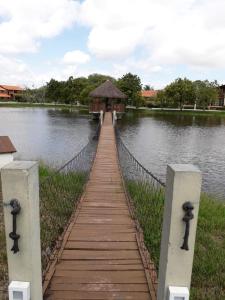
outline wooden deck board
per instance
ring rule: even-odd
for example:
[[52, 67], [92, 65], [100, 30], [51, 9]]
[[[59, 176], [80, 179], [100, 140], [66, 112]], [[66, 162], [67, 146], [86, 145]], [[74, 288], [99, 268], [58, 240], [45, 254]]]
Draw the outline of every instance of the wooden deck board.
[[45, 299], [49, 300], [84, 299], [132, 299], [147, 300], [151, 299], [149, 288], [136, 238], [136, 229], [135, 224], [130, 215], [120, 173], [117, 157], [117, 152], [114, 131], [112, 124], [111, 113], [106, 113], [100, 136], [98, 147], [95, 160], [86, 189], [84, 193], [77, 217], [74, 221], [73, 226], [55, 269], [55, 271], [45, 295]]
[[149, 300], [149, 296], [148, 292], [126, 292], [118, 291], [120, 292], [111, 291], [103, 292], [93, 291], [89, 292], [85, 291], [66, 291], [65, 293], [65, 288], [62, 289], [64, 290], [56, 291], [52, 292], [52, 296], [51, 294], [48, 299], [51, 300], [60, 300], [64, 299], [66, 300], [85, 299], [83, 300], [94, 299], [98, 300], [105, 299], [103, 300], [108, 299], [137, 300], [137, 299], [142, 300]]

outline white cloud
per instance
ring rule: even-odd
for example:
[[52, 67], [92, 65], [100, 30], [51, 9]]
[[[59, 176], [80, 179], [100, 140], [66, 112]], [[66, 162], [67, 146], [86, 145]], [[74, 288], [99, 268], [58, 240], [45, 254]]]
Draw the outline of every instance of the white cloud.
[[28, 78], [34, 77], [33, 76], [28, 67], [25, 63], [20, 60], [16, 59], [8, 58], [2, 55], [0, 55], [0, 70], [1, 68], [0, 77], [0, 82], [3, 84], [22, 84], [26, 82]]
[[[0, 82], [17, 83], [23, 82], [27, 84], [32, 82], [43, 83], [51, 78], [64, 79], [70, 75], [77, 76], [97, 71], [94, 67], [95, 63], [89, 65], [90, 57], [87, 53], [77, 50], [68, 52], [57, 62], [51, 65], [43, 64], [43, 71], [34, 73], [32, 64], [29, 66], [18, 58], [20, 53], [39, 51], [42, 40], [52, 38], [78, 23], [90, 29], [87, 40], [87, 45], [91, 54], [97, 57], [99, 63], [98, 68], [118, 77], [129, 71], [137, 73], [144, 78], [160, 72], [165, 74], [169, 70], [174, 71], [173, 66], [186, 65], [197, 71], [203, 68], [225, 68], [225, 4], [224, 0], [112, 0], [46, 0], [0, 0]], [[102, 64], [101, 59], [107, 62]], [[178, 75], [173, 73], [175, 78]]]
[[63, 58], [63, 63], [70, 65], [74, 65], [87, 63], [90, 59], [90, 56], [82, 51], [79, 50], [76, 50], [72, 51], [66, 52]]
[[54, 37], [60, 33], [66, 28], [68, 28], [73, 25], [77, 17], [80, 3], [78, 1], [68, 0], [8, 0], [6, 1], [0, 0], [0, 19], [4, 20], [0, 24], [0, 53], [14, 53], [33, 52], [37, 50], [40, 43], [41, 39]]
[[176, 0], [113, 0], [86, 0], [82, 3], [79, 17], [80, 23], [90, 27], [90, 32], [88, 40], [88, 47], [92, 53], [101, 58], [116, 59], [127, 58], [138, 49], [148, 49], [146, 59], [151, 60], [153, 64], [159, 65], [164, 64], [184, 64], [192, 66], [213, 67], [225, 67], [225, 40], [223, 37], [225, 34], [225, 0], [182, 0], [184, 1]]

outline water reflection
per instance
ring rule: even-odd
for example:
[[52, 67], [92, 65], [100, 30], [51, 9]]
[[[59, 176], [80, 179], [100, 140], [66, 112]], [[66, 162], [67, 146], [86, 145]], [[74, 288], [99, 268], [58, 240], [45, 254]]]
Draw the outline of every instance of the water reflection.
[[225, 118], [219, 117], [190, 116], [168, 115], [156, 115], [148, 117], [143, 117], [139, 114], [128, 114], [120, 123], [120, 128], [123, 139], [131, 151], [140, 161], [147, 168], [165, 181], [166, 166], [170, 163], [191, 163], [199, 166], [203, 173], [203, 190], [216, 195], [220, 198], [225, 198], [225, 182], [224, 178], [225, 170]]

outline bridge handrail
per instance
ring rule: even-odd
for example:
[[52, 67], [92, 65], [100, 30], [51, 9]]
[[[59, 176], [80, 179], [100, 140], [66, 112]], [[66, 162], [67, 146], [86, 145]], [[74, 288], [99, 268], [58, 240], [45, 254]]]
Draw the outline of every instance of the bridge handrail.
[[[98, 140], [101, 126], [100, 121], [97, 126], [96, 130], [93, 136], [88, 139], [88, 141], [85, 146], [83, 146], [79, 152], [72, 158], [56, 170], [55, 170], [54, 174], [61, 172], [64, 169], [71, 163], [79, 157], [88, 147], [94, 140]], [[41, 180], [41, 183], [48, 180], [53, 175], [49, 175]]]
[[118, 129], [116, 129], [116, 133], [117, 139], [121, 144], [124, 148], [128, 154], [142, 169], [155, 180], [161, 185], [164, 187], [165, 187], [165, 183], [160, 179], [157, 177], [150, 171], [143, 166], [135, 157], [130, 151], [123, 141], [121, 137], [119, 135]]

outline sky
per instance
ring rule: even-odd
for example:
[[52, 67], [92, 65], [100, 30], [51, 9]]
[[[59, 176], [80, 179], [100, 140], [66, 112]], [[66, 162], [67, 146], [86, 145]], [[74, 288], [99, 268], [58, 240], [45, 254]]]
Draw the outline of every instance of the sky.
[[186, 77], [192, 80], [202, 79], [218, 80], [220, 84], [225, 83], [225, 0], [99, 0], [0, 0], [0, 84], [18, 84], [30, 87], [37, 87], [43, 85], [52, 78], [59, 80], [65, 80], [70, 76], [76, 77], [87, 76], [92, 73], [99, 73], [113, 76], [117, 79], [128, 72], [136, 74], [141, 78], [143, 84], [149, 84], [157, 89], [162, 88], [178, 77]]

